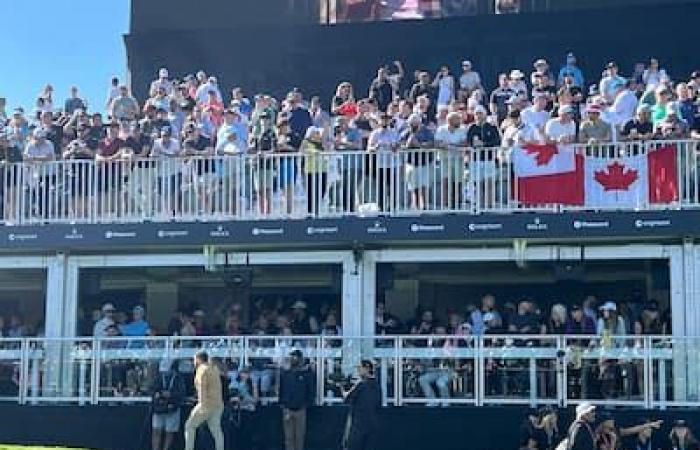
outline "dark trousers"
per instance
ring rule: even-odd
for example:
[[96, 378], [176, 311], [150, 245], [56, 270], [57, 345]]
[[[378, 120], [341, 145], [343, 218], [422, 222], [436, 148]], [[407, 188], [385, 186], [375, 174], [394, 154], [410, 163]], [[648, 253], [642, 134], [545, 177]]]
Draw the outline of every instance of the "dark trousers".
[[376, 432], [369, 430], [364, 430], [354, 429], [351, 427], [348, 437], [347, 442], [347, 450], [374, 450], [376, 447], [375, 436]]

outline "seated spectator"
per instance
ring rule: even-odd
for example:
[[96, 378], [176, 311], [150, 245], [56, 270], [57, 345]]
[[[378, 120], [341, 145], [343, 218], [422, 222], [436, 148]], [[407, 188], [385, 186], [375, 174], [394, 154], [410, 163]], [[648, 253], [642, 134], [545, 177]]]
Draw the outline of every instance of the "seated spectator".
[[582, 305], [574, 304], [570, 310], [569, 317], [566, 323], [565, 334], [570, 335], [592, 335], [596, 334], [596, 323], [591, 317], [585, 314], [581, 306]]
[[647, 105], [643, 104], [638, 107], [636, 117], [625, 124], [622, 130], [622, 136], [627, 140], [648, 140], [654, 138], [654, 128], [651, 119], [651, 108]]
[[158, 78], [152, 82], [149, 91], [149, 95], [153, 97], [158, 91], [162, 89], [165, 94], [168, 95], [173, 92], [173, 84], [171, 80], [169, 80], [169, 71], [165, 68], [160, 68], [158, 74]]
[[494, 334], [501, 330], [503, 326], [503, 321], [501, 316], [496, 307], [495, 296], [488, 294], [481, 298], [481, 308], [473, 311], [470, 317], [470, 321], [472, 325], [472, 330], [475, 335], [481, 335], [489, 333]]
[[24, 151], [23, 159], [27, 162], [40, 162], [51, 161], [55, 159], [54, 145], [51, 141], [47, 139], [46, 133], [41, 129], [37, 127], [32, 134], [32, 138], [27, 145]]
[[533, 311], [532, 302], [527, 300], [523, 300], [518, 303], [517, 314], [514, 316], [509, 318], [508, 332], [516, 334], [536, 334], [540, 332], [539, 321], [538, 317]]
[[132, 309], [132, 321], [124, 325], [120, 326], [120, 331], [123, 336], [129, 336], [142, 337], [150, 335], [152, 331], [150, 325], [145, 319], [145, 310], [143, 306], [137, 305]]
[[655, 137], [663, 139], [684, 139], [689, 133], [688, 124], [680, 118], [678, 114], [678, 104], [675, 102], [671, 102], [667, 104], [666, 117], [664, 118], [655, 125]]
[[676, 87], [676, 100], [679, 118], [683, 120], [688, 126], [691, 129], [695, 127], [696, 118], [700, 112], [692, 94], [691, 90], [686, 83], [679, 83]]
[[602, 108], [596, 104], [591, 104], [586, 107], [588, 118], [582, 122], [579, 133], [578, 142], [588, 144], [603, 143], [612, 141], [612, 129], [610, 125], [602, 120], [601, 117]]
[[510, 72], [509, 77], [509, 86], [516, 96], [521, 96], [527, 98], [529, 97], [528, 90], [527, 86], [524, 80], [525, 76], [523, 72], [518, 69], [515, 69]]
[[338, 323], [337, 315], [332, 312], [327, 315], [325, 319], [321, 325], [321, 334], [325, 336], [342, 336], [342, 329]]
[[576, 142], [576, 123], [573, 121], [574, 107], [567, 105], [559, 107], [559, 117], [551, 119], [548, 121], [545, 127], [545, 134], [549, 143], [556, 144], [570, 144]]
[[661, 85], [657, 87], [655, 94], [655, 102], [652, 108], [652, 120], [655, 127], [665, 118], [669, 110], [668, 105], [672, 100], [672, 92], [665, 85]]

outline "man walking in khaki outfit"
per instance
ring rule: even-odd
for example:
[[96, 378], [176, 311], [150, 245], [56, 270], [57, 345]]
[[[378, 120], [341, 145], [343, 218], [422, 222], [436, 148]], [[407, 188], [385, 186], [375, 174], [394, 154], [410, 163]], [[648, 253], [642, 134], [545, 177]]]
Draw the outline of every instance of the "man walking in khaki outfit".
[[290, 368], [283, 371], [280, 378], [279, 399], [282, 408], [285, 443], [285, 450], [304, 450], [306, 427], [306, 409], [314, 404], [315, 394], [315, 379], [313, 374], [304, 363], [302, 351], [294, 350], [290, 355]]
[[210, 364], [208, 354], [201, 350], [195, 356], [196, 375], [194, 381], [198, 400], [185, 424], [185, 450], [194, 450], [194, 446], [197, 428], [206, 422], [214, 441], [216, 450], [224, 450], [224, 438], [221, 426], [221, 418], [224, 408], [221, 379], [219, 371], [215, 366]]

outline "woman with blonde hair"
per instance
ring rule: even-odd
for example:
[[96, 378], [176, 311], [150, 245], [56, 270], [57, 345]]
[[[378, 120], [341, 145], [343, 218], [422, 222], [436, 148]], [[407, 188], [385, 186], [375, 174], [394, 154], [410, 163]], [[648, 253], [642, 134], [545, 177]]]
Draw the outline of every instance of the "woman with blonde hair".
[[357, 112], [357, 108], [352, 85], [348, 81], [342, 82], [337, 86], [335, 95], [333, 97], [331, 103], [331, 114], [335, 115], [354, 116]]

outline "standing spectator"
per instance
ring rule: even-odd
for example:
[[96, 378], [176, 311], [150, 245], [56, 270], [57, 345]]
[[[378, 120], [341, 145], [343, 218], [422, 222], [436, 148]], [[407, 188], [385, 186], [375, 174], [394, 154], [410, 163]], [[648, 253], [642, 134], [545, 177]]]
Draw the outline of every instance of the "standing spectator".
[[[180, 429], [181, 413], [181, 408], [186, 392], [185, 384], [179, 371], [177, 360], [171, 362], [167, 361], [167, 370], [159, 373], [154, 383], [152, 397], [152, 450], [170, 450], [173, 444], [175, 438]], [[165, 432], [165, 439], [162, 441], [162, 433]]]
[[160, 159], [159, 163], [160, 169], [158, 184], [158, 188], [162, 203], [161, 207], [161, 211], [169, 216], [172, 214], [177, 214], [179, 202], [181, 179], [181, 165], [179, 159], [181, 152], [181, 147], [178, 139], [173, 138], [171, 128], [168, 126], [162, 128], [159, 138], [154, 141], [151, 157]]
[[612, 84], [611, 88], [614, 94], [614, 102], [603, 113], [602, 117], [604, 121], [612, 125], [614, 131], [623, 126], [628, 122], [633, 119], [638, 105], [638, 100], [634, 93], [630, 88], [630, 80], [624, 80]]
[[585, 86], [585, 82], [582, 71], [577, 65], [577, 61], [575, 55], [572, 53], [568, 53], [566, 57], [566, 63], [561, 68], [559, 72], [558, 79], [558, 85], [561, 86], [565, 84], [564, 81], [567, 76], [571, 77], [573, 81], [573, 85], [579, 88], [583, 88]]
[[416, 210], [424, 210], [427, 204], [426, 200], [428, 188], [433, 185], [434, 180], [432, 175], [434, 171], [431, 166], [435, 156], [429, 149], [433, 147], [434, 139], [433, 133], [425, 126], [423, 125], [421, 116], [417, 114], [412, 114], [409, 118], [408, 122], [409, 126], [402, 134], [401, 138], [402, 148], [405, 149], [416, 150], [409, 153], [406, 168], [406, 173], [407, 183], [411, 194], [412, 208]]
[[528, 89], [526, 84], [524, 80], [525, 75], [521, 70], [515, 69], [510, 72], [509, 77], [509, 86], [516, 96], [521, 96], [527, 99], [528, 97]]
[[386, 305], [382, 302], [378, 302], [376, 307], [375, 324], [375, 333], [378, 335], [388, 335], [397, 334], [401, 328], [401, 324], [399, 319], [389, 313], [386, 309]]
[[62, 152], [64, 132], [63, 131], [63, 126], [59, 124], [54, 120], [53, 112], [47, 111], [41, 114], [40, 119], [40, 123], [38, 129], [42, 130], [46, 137], [53, 145], [55, 156], [60, 156]]
[[432, 84], [438, 89], [437, 100], [437, 107], [449, 105], [455, 98], [455, 79], [451, 74], [448, 66], [443, 66], [437, 74]]
[[125, 84], [119, 87], [118, 96], [113, 99], [109, 108], [109, 113], [112, 118], [119, 121], [124, 120], [133, 121], [137, 119], [139, 112], [139, 106], [137, 101], [130, 95], [128, 87]]
[[37, 128], [32, 132], [32, 138], [27, 145], [24, 151], [23, 159], [27, 162], [40, 162], [53, 161], [55, 158], [54, 145], [51, 141], [47, 139], [47, 136], [43, 129]]
[[534, 86], [536, 83], [536, 79], [544, 76], [548, 81], [546, 82], [554, 84], [554, 77], [550, 69], [548, 62], [544, 59], [539, 59], [534, 62], [533, 66], [535, 70], [531, 73], [530, 82]]
[[578, 142], [586, 144], [591, 144], [609, 142], [612, 140], [612, 129], [610, 125], [602, 120], [601, 119], [601, 114], [602, 110], [600, 106], [596, 104], [591, 104], [587, 106], [586, 110], [588, 117], [581, 125], [579, 135]]
[[500, 124], [505, 119], [508, 113], [508, 108], [507, 101], [514, 95], [514, 91], [510, 87], [508, 81], [508, 75], [502, 72], [498, 77], [498, 87], [491, 93], [489, 101], [489, 107], [491, 114], [496, 115], [498, 124]]
[[320, 99], [317, 95], [311, 98], [309, 108], [309, 112], [312, 118], [312, 125], [319, 128], [324, 129], [328, 129], [331, 124], [331, 118], [329, 113], [322, 108]]
[[296, 301], [292, 306], [292, 317], [290, 327], [295, 335], [302, 335], [306, 336], [318, 334], [319, 328], [317, 319], [307, 313], [307, 304], [303, 301]]
[[357, 114], [357, 106], [354, 95], [352, 85], [348, 82], [342, 82], [336, 87], [336, 92], [331, 101], [331, 114], [336, 115], [351, 117]]
[[480, 335], [497, 332], [503, 325], [502, 317], [496, 308], [496, 304], [495, 297], [491, 294], [485, 294], [481, 300], [481, 308], [471, 312], [470, 318], [473, 334]]
[[546, 93], [533, 93], [533, 105], [528, 107], [521, 111], [520, 116], [522, 123], [539, 131], [539, 133], [544, 134], [545, 127], [550, 117], [550, 113], [546, 110], [548, 101]]
[[301, 93], [294, 91], [289, 93], [288, 100], [289, 108], [287, 112], [287, 117], [289, 124], [292, 139], [291, 144], [293, 148], [297, 150], [299, 149], [304, 138], [305, 138], [307, 129], [313, 125], [313, 122], [310, 114], [307, 108], [303, 106]]
[[290, 355], [290, 368], [282, 371], [280, 375], [279, 402], [282, 408], [285, 442], [285, 450], [304, 450], [305, 444], [307, 408], [314, 404], [315, 394], [315, 384], [314, 375], [305, 364], [303, 355], [300, 350], [294, 350]]
[[430, 109], [428, 112], [429, 117], [434, 118], [436, 110], [435, 103], [437, 96], [437, 90], [430, 81], [430, 75], [424, 71], [419, 74], [417, 82], [413, 85], [409, 94], [409, 99], [415, 104], [417, 103], [419, 97], [426, 96], [430, 102]]
[[376, 446], [375, 438], [379, 428], [379, 420], [378, 415], [381, 404], [381, 389], [375, 378], [374, 365], [370, 360], [362, 360], [358, 368], [360, 381], [348, 391], [343, 390], [343, 395], [346, 404], [350, 405], [349, 426], [346, 446], [347, 450], [374, 450]]
[[343, 212], [355, 212], [357, 204], [357, 189], [361, 182], [364, 156], [358, 153], [362, 148], [362, 137], [360, 132], [355, 125], [353, 121], [341, 115], [336, 117], [336, 125], [334, 128], [334, 147], [336, 151], [346, 153], [342, 156], [341, 173], [342, 187], [341, 198], [337, 205]]
[[465, 151], [467, 143], [467, 131], [466, 127], [462, 125], [461, 114], [458, 112], [450, 112], [447, 117], [447, 123], [439, 127], [435, 134], [435, 142], [437, 147], [441, 149], [439, 155], [442, 179], [442, 199], [443, 207], [450, 208], [457, 208], [461, 205], [462, 185], [464, 177], [464, 165]]
[[220, 90], [218, 86], [218, 81], [216, 77], [210, 76], [205, 83], [201, 84], [198, 88], [195, 95], [195, 99], [198, 105], [201, 105], [207, 102], [210, 98], [210, 92], [214, 92], [215, 99], [219, 102], [223, 103], [223, 98]]
[[599, 308], [601, 312], [601, 316], [598, 320], [596, 327], [597, 334], [604, 337], [609, 336], [622, 336], [626, 334], [626, 329], [624, 320], [617, 312], [617, 305], [611, 301], [607, 301]]
[[652, 90], [656, 88], [664, 79], [669, 77], [664, 69], [660, 68], [658, 59], [651, 57], [649, 66], [643, 73], [642, 77], [642, 81], [645, 86], [647, 90]]
[[242, 87], [234, 87], [231, 92], [231, 100], [230, 104], [233, 105], [235, 102], [238, 106], [239, 111], [248, 118], [249, 120], [253, 111], [253, 105], [250, 100], [250, 99], [245, 96]]
[[688, 127], [692, 129], [696, 127], [696, 118], [699, 112], [698, 105], [692, 97], [691, 90], [686, 83], [679, 83], [676, 87], [676, 100], [678, 107], [678, 113], [680, 118], [685, 121]]
[[566, 306], [562, 304], [558, 303], [553, 305], [552, 305], [550, 314], [543, 325], [543, 331], [548, 334], [566, 334], [567, 322], [568, 319]]
[[93, 330], [93, 336], [99, 338], [107, 336], [107, 329], [110, 327], [115, 325], [114, 316], [115, 310], [114, 306], [110, 303], [105, 303], [101, 309], [102, 314], [102, 318], [95, 323]]
[[105, 109], [110, 110], [112, 102], [115, 98], [119, 96], [119, 80], [116, 76], [111, 79], [110, 85], [108, 89], [107, 98], [105, 105]]
[[369, 181], [374, 185], [377, 186], [376, 195], [378, 207], [380, 211], [387, 211], [391, 210], [395, 200], [392, 195], [392, 191], [391, 187], [394, 179], [394, 168], [396, 164], [396, 153], [399, 143], [399, 135], [391, 125], [392, 117], [385, 113], [380, 116], [380, 126], [372, 131], [369, 137], [367, 150], [375, 155], [376, 169], [375, 175], [378, 179]]
[[369, 98], [375, 101], [380, 112], [386, 112], [389, 105], [393, 100], [395, 95], [395, 90], [389, 78], [388, 68], [380, 67], [377, 76], [372, 82], [369, 89]]
[[467, 145], [471, 148], [477, 150], [473, 153], [473, 161], [471, 162], [470, 169], [473, 174], [473, 179], [478, 182], [477, 187], [476, 200], [481, 202], [481, 206], [489, 207], [494, 205], [495, 199], [495, 184], [494, 179], [497, 175], [496, 158], [497, 157], [495, 148], [499, 146], [501, 142], [501, 136], [497, 127], [487, 121], [487, 111], [482, 105], [478, 105], [474, 108], [475, 122], [471, 124], [467, 130]]
[[78, 89], [75, 85], [70, 88], [70, 97], [65, 101], [64, 108], [65, 113], [71, 115], [78, 109], [87, 110], [87, 106], [84, 100], [78, 96]]
[[568, 433], [568, 444], [567, 448], [571, 450], [597, 450], [596, 441], [596, 436], [593, 427], [595, 420], [595, 415], [596, 407], [588, 402], [584, 402], [576, 406], [576, 418], [570, 427]]
[[37, 106], [38, 112], [42, 113], [47, 112], [53, 112], [53, 95], [54, 89], [52, 85], [47, 84], [39, 95], [37, 102]]
[[470, 97], [473, 91], [483, 89], [481, 79], [479, 73], [473, 70], [473, 66], [470, 60], [464, 60], [462, 63], [462, 74], [459, 79], [459, 90], [460, 88], [459, 96], [462, 101], [466, 101], [466, 99]]
[[196, 372], [194, 382], [197, 393], [197, 402], [185, 424], [185, 450], [194, 450], [195, 439], [197, 428], [206, 422], [214, 440], [216, 450], [224, 450], [224, 438], [221, 426], [221, 417], [224, 409], [222, 388], [220, 372], [215, 365], [210, 363], [208, 354], [200, 350], [195, 356], [195, 362]]
[[613, 60], [606, 65], [606, 75], [601, 80], [599, 86], [600, 95], [602, 95], [607, 104], [613, 104], [615, 97], [615, 88], [617, 84], [622, 84], [625, 80], [619, 76], [617, 65]]
[[661, 319], [658, 307], [658, 302], [651, 300], [645, 304], [643, 310], [634, 323], [634, 333], [637, 335], [663, 335], [667, 333], [667, 331], [664, 323]]
[[158, 72], [158, 78], [152, 82], [149, 91], [149, 96], [153, 97], [162, 89], [166, 95], [170, 95], [173, 91], [174, 86], [172, 81], [168, 79], [169, 75], [167, 68], [160, 68]]
[[328, 178], [328, 156], [324, 155], [323, 132], [323, 128], [312, 126], [307, 128], [305, 138], [301, 144], [300, 151], [304, 156], [304, 169], [306, 176], [307, 215], [311, 216], [316, 216], [320, 213], [326, 191]]

